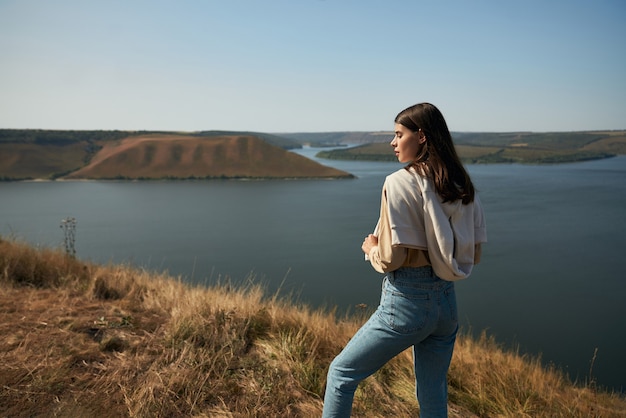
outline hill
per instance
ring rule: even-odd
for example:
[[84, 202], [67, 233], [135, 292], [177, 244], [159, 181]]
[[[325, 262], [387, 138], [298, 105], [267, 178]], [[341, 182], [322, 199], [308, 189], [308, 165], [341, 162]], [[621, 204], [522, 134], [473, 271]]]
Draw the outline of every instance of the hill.
[[[535, 133], [529, 132], [503, 133], [451, 133], [460, 157], [466, 163], [560, 163], [605, 158], [620, 154], [626, 154], [626, 131], [596, 131], [588, 132]], [[389, 161], [397, 161], [390, 149], [389, 143], [393, 137], [393, 133], [387, 133], [386, 137], [381, 134], [379, 138], [385, 138], [385, 142], [374, 142], [345, 149], [319, 152], [318, 157], [322, 158], [348, 160]], [[354, 136], [344, 136], [334, 138], [339, 141], [349, 141]]]
[[108, 142], [94, 155], [89, 164], [69, 174], [64, 178], [71, 179], [87, 178], [92, 179], [112, 179], [209, 178], [331, 178], [349, 177], [348, 173], [321, 165], [313, 161], [270, 144], [254, 136], [189, 136], [170, 134], [151, 134], [129, 137], [120, 141]]
[[341, 131], [337, 132], [296, 133], [274, 134], [296, 142], [314, 147], [329, 147], [350, 144], [350, 145], [359, 144], [364, 144], [380, 142], [387, 142], [391, 140], [392, 133], [383, 131], [377, 132], [368, 132]]
[[[365, 319], [366, 309], [344, 318], [337, 318], [332, 311], [313, 310], [265, 294], [259, 285], [235, 289], [226, 282], [210, 287], [190, 287], [177, 279], [117, 265], [104, 266], [85, 263], [54, 249], [37, 249], [14, 241], [0, 240], [0, 385], [0, 416], [23, 417], [181, 417], [320, 417], [327, 366]], [[596, 389], [593, 379], [575, 386], [559, 370], [542, 368], [540, 360], [502, 350], [492, 338], [485, 335], [477, 341], [463, 334], [458, 339], [449, 375], [450, 417], [623, 417], [626, 413], [625, 397]], [[363, 383], [356, 392], [354, 417], [409, 417], [418, 415], [418, 406], [415, 400], [411, 354], [408, 349]]]
[[[352, 177], [348, 174], [316, 163], [285, 150], [301, 147], [301, 143], [318, 146], [359, 145], [353, 147], [322, 152], [318, 157], [332, 159], [396, 161], [388, 145], [392, 138], [391, 132], [340, 132], [273, 134], [248, 132], [208, 131], [189, 133], [155, 132], [14, 130], [0, 128], [0, 180], [84, 178], [110, 179], [271, 178], [329, 178]], [[496, 133], [452, 133], [459, 154], [466, 163], [557, 163], [610, 157], [619, 154], [626, 154], [626, 131], [591, 131], [587, 132], [534, 133], [530, 132]]]
[[346, 178], [351, 176], [347, 173], [324, 166], [286, 150], [300, 146], [297, 142], [268, 134], [241, 133], [210, 131], [189, 134], [185, 133], [102, 131], [50, 131], [28, 130], [0, 130], [0, 180], [79, 178], [116, 179], [211, 178]]

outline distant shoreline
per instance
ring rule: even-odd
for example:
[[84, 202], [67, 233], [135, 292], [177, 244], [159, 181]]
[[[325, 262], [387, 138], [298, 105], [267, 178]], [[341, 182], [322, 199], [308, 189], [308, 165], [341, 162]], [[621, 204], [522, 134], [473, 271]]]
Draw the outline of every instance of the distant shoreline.
[[[454, 133], [453, 138], [457, 152], [464, 163], [469, 164], [517, 163], [524, 164], [555, 164], [577, 162], [609, 158], [626, 154], [626, 131], [614, 132], [584, 132], [562, 133], [493, 133]], [[315, 156], [322, 158], [340, 160], [378, 161], [397, 161], [387, 142], [375, 142], [355, 146], [350, 148], [321, 151]]]
[[[619, 154], [600, 154], [596, 155], [581, 156], [572, 158], [567, 156], [563, 156], [559, 158], [550, 158], [531, 160], [533, 159], [509, 159], [487, 158], [482, 159], [478, 158], [475, 159], [459, 156], [464, 164], [513, 164], [540, 165], [559, 164], [572, 163], [613, 158]], [[330, 160], [376, 162], [397, 162], [397, 157], [379, 154], [346, 156], [337, 154], [337, 155], [332, 154], [332, 151], [324, 151], [317, 154], [316, 157]]]
[[203, 178], [126, 178], [70, 178], [72, 179], [64, 178], [48, 179], [44, 178], [30, 179], [0, 180], [0, 182], [24, 182], [37, 183], [60, 182], [148, 182], [164, 182], [179, 181], [183, 182], [196, 181], [200, 182], [207, 181], [248, 181], [252, 182], [257, 181], [293, 181], [326, 180], [330, 181], [341, 180], [348, 180], [356, 178], [354, 175], [350, 174], [345, 176], [329, 177], [225, 177]]
[[[333, 146], [332, 150], [320, 151], [316, 157], [332, 160], [377, 161], [396, 161], [387, 140], [381, 141], [381, 135], [388, 136], [387, 132], [344, 132], [271, 134], [250, 132], [210, 131], [187, 133], [169, 132], [78, 131], [22, 130], [0, 129], [0, 181], [112, 180], [116, 181], [248, 180], [333, 179], [354, 178], [351, 174], [325, 166], [288, 150], [307, 146], [313, 148]], [[626, 155], [626, 130], [612, 131], [595, 131], [534, 133], [527, 132], [491, 133], [453, 132], [452, 136], [459, 155], [465, 164], [560, 164], [609, 158], [618, 155]]]

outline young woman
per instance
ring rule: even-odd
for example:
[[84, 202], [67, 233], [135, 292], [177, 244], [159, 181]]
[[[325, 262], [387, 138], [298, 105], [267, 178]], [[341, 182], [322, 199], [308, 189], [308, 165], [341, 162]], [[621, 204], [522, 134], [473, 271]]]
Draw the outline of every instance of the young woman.
[[395, 135], [391, 144], [399, 161], [409, 165], [386, 177], [382, 191], [380, 216], [374, 232], [365, 238], [361, 248], [374, 269], [384, 275], [381, 300], [377, 310], [355, 335], [331, 364], [328, 372], [323, 417], [350, 417], [355, 389], [361, 381], [375, 372], [391, 359], [409, 347], [413, 347], [416, 393], [422, 418], [447, 417], [447, 373], [451, 360], [458, 327], [456, 299], [453, 281], [469, 277], [474, 264], [480, 261], [481, 243], [486, 241], [486, 230], [482, 208], [469, 175], [458, 158], [449, 130], [441, 112], [432, 104], [420, 103], [403, 110], [395, 118]]

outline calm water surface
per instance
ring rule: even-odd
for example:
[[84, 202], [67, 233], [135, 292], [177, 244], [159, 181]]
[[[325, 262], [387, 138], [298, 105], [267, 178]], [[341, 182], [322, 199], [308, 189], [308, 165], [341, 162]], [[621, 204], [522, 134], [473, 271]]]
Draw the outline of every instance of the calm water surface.
[[[363, 237], [374, 228], [378, 215], [380, 191], [385, 176], [402, 166], [394, 163], [319, 161], [350, 172], [359, 177], [353, 180], [261, 181], [110, 182], [36, 182], [0, 183], [0, 235], [15, 236], [36, 245], [61, 246], [64, 237], [59, 222], [69, 216], [77, 218], [76, 247], [78, 258], [100, 262], [126, 262], [153, 270], [166, 270], [192, 283], [212, 283], [227, 276], [238, 283], [251, 279], [266, 285], [271, 293], [279, 288], [294, 295], [300, 302], [315, 306], [338, 306], [340, 311], [353, 310], [356, 304], [365, 303], [373, 309], [378, 302], [381, 277], [364, 262], [360, 247]], [[602, 385], [621, 391], [626, 382], [626, 325], [626, 274], [621, 268], [626, 247], [626, 156], [604, 160], [551, 166], [479, 165], [468, 166], [486, 210], [489, 240], [483, 251], [483, 262], [476, 267], [471, 278], [456, 285], [464, 329], [477, 333], [487, 329], [497, 340], [524, 353], [541, 354], [544, 361], [558, 366], [580, 381], [588, 379], [594, 351], [593, 377]], [[313, 158], [316, 150], [304, 149], [297, 152]]]

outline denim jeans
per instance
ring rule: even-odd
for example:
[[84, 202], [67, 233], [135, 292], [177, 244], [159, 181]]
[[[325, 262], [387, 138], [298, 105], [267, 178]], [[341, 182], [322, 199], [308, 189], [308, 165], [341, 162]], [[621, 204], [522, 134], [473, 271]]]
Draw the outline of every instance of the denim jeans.
[[374, 373], [395, 356], [412, 346], [413, 350], [417, 397], [422, 418], [447, 417], [447, 373], [451, 360], [458, 327], [456, 299], [453, 283], [438, 278], [429, 267], [403, 268], [387, 274], [383, 281], [381, 300], [378, 308], [347, 344], [343, 350], [332, 362], [328, 371], [323, 414], [324, 418], [350, 416], [354, 394], [359, 383]]

